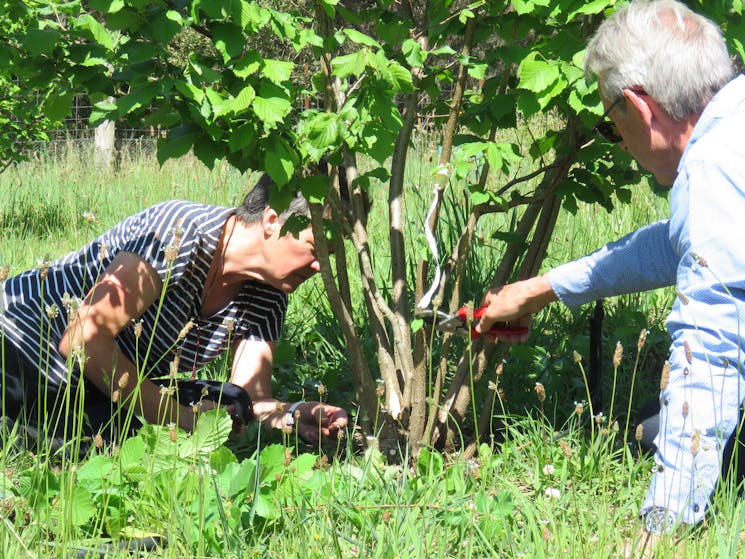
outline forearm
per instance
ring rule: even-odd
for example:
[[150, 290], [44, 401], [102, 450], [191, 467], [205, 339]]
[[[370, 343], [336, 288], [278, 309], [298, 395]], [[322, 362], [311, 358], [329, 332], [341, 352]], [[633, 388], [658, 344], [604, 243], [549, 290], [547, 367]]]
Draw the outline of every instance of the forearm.
[[669, 241], [668, 221], [660, 221], [642, 228], [584, 257], [557, 267], [547, 274], [553, 289], [560, 300], [568, 306], [573, 307], [602, 298], [628, 293], [648, 290], [675, 284], [678, 260]]
[[[141, 378], [134, 363], [121, 353], [113, 340], [103, 340], [94, 338], [77, 344], [62, 343], [60, 347], [61, 353], [66, 356], [72, 351], [80, 354], [81, 371], [86, 380], [117, 404], [125, 409], [131, 408], [134, 413], [140, 415], [150, 423], [167, 424], [173, 423], [188, 431], [193, 429], [194, 415], [191, 408], [181, 405], [167, 392], [167, 387], [163, 390], [153, 382], [145, 378]], [[68, 348], [80, 348], [72, 350]]]
[[285, 425], [284, 418], [285, 410], [290, 406], [273, 398], [263, 398], [258, 400], [253, 400], [253, 410], [256, 417], [262, 424], [270, 428], [282, 429]]

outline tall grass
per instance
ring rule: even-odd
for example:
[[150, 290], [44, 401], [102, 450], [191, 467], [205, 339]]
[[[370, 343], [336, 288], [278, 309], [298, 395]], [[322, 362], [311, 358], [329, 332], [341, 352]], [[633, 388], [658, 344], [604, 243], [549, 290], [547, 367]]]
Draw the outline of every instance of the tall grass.
[[[482, 446], [474, 461], [424, 450], [413, 464], [402, 449], [396, 466], [372, 448], [360, 456], [347, 440], [335, 459], [301, 453], [290, 441], [268, 446], [260, 429], [252, 434], [259, 440], [238, 459], [215, 440], [208, 428], [227, 433], [219, 415], [207, 416], [204, 433], [177, 439], [167, 428], [149, 427], [113, 452], [93, 454], [60, 470], [54, 463], [20, 450], [6, 432], [0, 454], [0, 557], [85, 557], [126, 557], [129, 552], [105, 544], [144, 535], [164, 536], [168, 543], [148, 553], [152, 557], [527, 557], [598, 557], [641, 556], [636, 510], [649, 481], [651, 461], [635, 455], [635, 443], [610, 418], [588, 427], [590, 410], [573, 404], [584, 392], [581, 367], [572, 356], [586, 347], [585, 309], [574, 313], [555, 307], [538, 317], [534, 341], [514, 351], [500, 381], [506, 389], [506, 402], [489, 387], [479, 387], [493, 403], [495, 415], [510, 415], [499, 447]], [[188, 157], [159, 168], [150, 157], [125, 160], [117, 173], [97, 171], [90, 155], [71, 151], [56, 157], [42, 156], [0, 175], [0, 263], [15, 273], [76, 248], [126, 216], [163, 199], [181, 198], [227, 205], [237, 204], [251, 180], [222, 165], [210, 172]], [[291, 299], [285, 335], [278, 348], [276, 392], [293, 396], [315, 390], [318, 382], [335, 386], [334, 398], [342, 398], [350, 385], [345, 377], [343, 340], [327, 308], [319, 281], [308, 281]], [[619, 338], [627, 349], [611, 388], [620, 392], [615, 407], [624, 410], [631, 379], [645, 376], [646, 356], [665, 343], [658, 317], [669, 303], [666, 291], [609, 301], [605, 330], [608, 360]], [[561, 215], [546, 263], [547, 267], [587, 253], [609, 239], [666, 214], [666, 203], [641, 186], [634, 191], [633, 203], [612, 213], [582, 205], [576, 215]], [[685, 557], [738, 557], [745, 510], [730, 486], [716, 498], [717, 513], [694, 538], [686, 535], [682, 544], [668, 539], [652, 556]], [[641, 352], [635, 352], [638, 333], [643, 326], [654, 330]], [[420, 208], [428, 201], [425, 193], [411, 191], [409, 203]], [[537, 380], [545, 383], [546, 399], [539, 399], [532, 388]], [[488, 274], [488, 246], [476, 255]], [[477, 293], [485, 279], [473, 280], [472, 290]], [[381, 193], [373, 192], [374, 204], [383, 202]]]

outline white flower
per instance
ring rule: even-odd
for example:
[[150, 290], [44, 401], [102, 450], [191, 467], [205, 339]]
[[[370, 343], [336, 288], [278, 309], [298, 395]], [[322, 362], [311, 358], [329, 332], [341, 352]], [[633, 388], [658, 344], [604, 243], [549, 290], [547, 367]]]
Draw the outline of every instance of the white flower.
[[545, 489], [544, 493], [546, 497], [551, 498], [557, 499], [560, 498], [561, 494], [559, 489], [550, 487]]
[[544, 475], [549, 476], [553, 475], [555, 472], [555, 467], [551, 464], [547, 464], [543, 467], [542, 471]]

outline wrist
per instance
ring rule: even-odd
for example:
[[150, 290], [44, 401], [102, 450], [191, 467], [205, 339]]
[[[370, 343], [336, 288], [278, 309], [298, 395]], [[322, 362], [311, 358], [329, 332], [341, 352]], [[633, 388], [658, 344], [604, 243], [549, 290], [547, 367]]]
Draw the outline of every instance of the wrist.
[[300, 415], [298, 408], [303, 404], [305, 404], [305, 401], [301, 400], [295, 402], [291, 405], [289, 407], [284, 414], [282, 423], [283, 427], [287, 427], [294, 428]]

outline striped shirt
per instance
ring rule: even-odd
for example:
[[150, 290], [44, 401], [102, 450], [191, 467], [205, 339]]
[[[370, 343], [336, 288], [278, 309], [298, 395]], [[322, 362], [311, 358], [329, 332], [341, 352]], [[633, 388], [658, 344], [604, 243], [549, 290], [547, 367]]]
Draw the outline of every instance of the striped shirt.
[[136, 366], [139, 372], [147, 376], [166, 375], [172, 369], [191, 371], [222, 355], [236, 339], [274, 341], [280, 336], [287, 306], [287, 294], [259, 281], [247, 281], [238, 296], [223, 308], [208, 317], [201, 316], [200, 307], [206, 280], [226, 220], [234, 213], [234, 209], [176, 200], [160, 203], [125, 219], [84, 247], [38, 269], [31, 270], [8, 279], [2, 284], [0, 326], [6, 343], [11, 343], [56, 386], [77, 378], [76, 368], [57, 349], [71, 314], [119, 252], [124, 251], [136, 254], [153, 267], [163, 281], [162, 298], [147, 309], [144, 315], [124, 329], [115, 340], [119, 348]]

